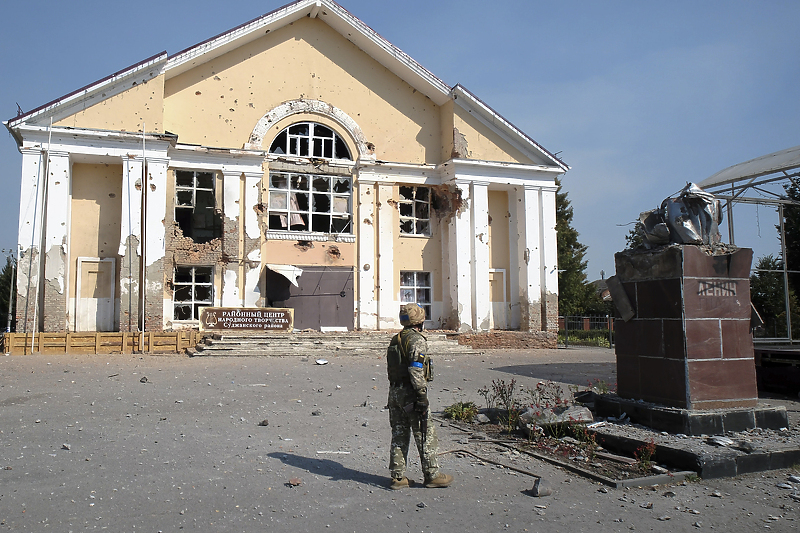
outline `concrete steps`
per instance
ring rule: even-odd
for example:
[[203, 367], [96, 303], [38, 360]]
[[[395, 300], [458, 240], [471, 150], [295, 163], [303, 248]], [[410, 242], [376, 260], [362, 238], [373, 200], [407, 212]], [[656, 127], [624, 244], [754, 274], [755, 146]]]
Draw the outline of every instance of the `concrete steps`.
[[[357, 332], [335, 333], [307, 332], [294, 332], [290, 333], [230, 334], [215, 334], [204, 339], [196, 348], [195, 356], [298, 356], [323, 358], [334, 354], [351, 355], [384, 355], [392, 337], [397, 332]], [[481, 353], [468, 346], [458, 345], [457, 334], [425, 332], [431, 356], [450, 354], [468, 354]]]

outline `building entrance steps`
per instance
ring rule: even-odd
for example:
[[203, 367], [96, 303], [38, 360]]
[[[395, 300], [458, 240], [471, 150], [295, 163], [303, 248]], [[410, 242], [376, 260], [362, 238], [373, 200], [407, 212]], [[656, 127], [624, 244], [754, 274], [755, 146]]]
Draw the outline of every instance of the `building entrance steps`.
[[[382, 356], [396, 331], [378, 332], [333, 332], [304, 331], [288, 333], [237, 333], [208, 335], [197, 346], [193, 356], [301, 356], [322, 358], [339, 353], [351, 355], [373, 355]], [[458, 335], [454, 333], [425, 332], [430, 355], [434, 357], [449, 354], [478, 354], [482, 352], [458, 343]]]

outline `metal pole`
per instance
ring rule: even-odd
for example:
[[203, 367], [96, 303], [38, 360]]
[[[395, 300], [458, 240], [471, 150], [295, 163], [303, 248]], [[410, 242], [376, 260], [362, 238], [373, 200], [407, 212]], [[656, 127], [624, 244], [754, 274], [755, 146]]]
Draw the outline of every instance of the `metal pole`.
[[607, 325], [609, 337], [609, 347], [613, 349], [613, 346], [612, 323], [610, 316], [611, 315], [606, 315], [607, 321]]
[[788, 277], [788, 262], [786, 252], [785, 236], [784, 217], [784, 207], [781, 203], [778, 208], [780, 225], [780, 232], [781, 252], [783, 267], [784, 289], [787, 331], [787, 336], [791, 344], [792, 341], [791, 314], [790, 304]]
[[13, 290], [15, 286], [17, 262], [12, 253], [12, 271], [10, 280], [9, 285], [8, 306], [7, 325], [6, 332], [11, 332], [12, 314], [13, 307], [12, 298], [14, 295], [15, 291]]
[[145, 145], [145, 132], [146, 126], [143, 121], [142, 150], [143, 155], [142, 172], [142, 185], [141, 244], [141, 277], [140, 296], [141, 306], [140, 310], [141, 322], [142, 342], [141, 346], [144, 347], [144, 333], [146, 330], [146, 313], [145, 309], [146, 299], [146, 244], [147, 202], [147, 171]]
[[735, 244], [734, 231], [733, 215], [732, 206], [733, 197], [735, 197], [734, 188], [732, 183], [731, 186], [731, 194], [732, 198], [728, 200], [727, 204], [728, 224], [729, 237], [729, 241], [731, 245]]
[[[40, 290], [43, 278], [43, 263], [44, 259], [43, 252], [45, 248], [45, 241], [46, 237], [45, 224], [47, 208], [47, 194], [49, 179], [49, 152], [51, 147], [52, 131], [52, 124], [53, 120], [51, 116], [48, 131], [48, 143], [46, 152], [44, 177], [42, 197], [41, 216], [40, 230], [41, 234], [40, 243], [40, 247], [38, 256], [39, 262], [39, 274], [37, 277], [36, 298], [34, 302], [31, 345], [31, 349], [30, 353], [34, 354], [36, 331], [38, 327], [37, 320], [37, 315], [40, 297]], [[26, 298], [30, 299], [30, 290]]]

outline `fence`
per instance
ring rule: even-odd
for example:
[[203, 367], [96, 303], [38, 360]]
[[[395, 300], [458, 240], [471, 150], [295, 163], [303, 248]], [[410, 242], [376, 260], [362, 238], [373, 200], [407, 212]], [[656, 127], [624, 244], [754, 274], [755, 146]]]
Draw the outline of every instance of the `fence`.
[[607, 315], [605, 316], [573, 316], [559, 317], [559, 343], [568, 346], [571, 344], [587, 346], [599, 346], [611, 348], [614, 344], [614, 317]]
[[195, 330], [177, 332], [111, 333], [38, 333], [34, 334], [16, 333], [5, 333], [2, 337], [4, 353], [12, 355], [27, 355], [33, 353], [52, 355], [71, 353], [71, 354], [160, 353], [181, 353], [189, 348], [193, 348], [202, 338], [202, 334]]

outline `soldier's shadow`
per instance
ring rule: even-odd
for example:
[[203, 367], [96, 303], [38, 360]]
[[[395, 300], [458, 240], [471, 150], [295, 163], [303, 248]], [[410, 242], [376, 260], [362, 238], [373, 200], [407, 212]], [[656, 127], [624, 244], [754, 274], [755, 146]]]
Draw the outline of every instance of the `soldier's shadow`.
[[389, 479], [366, 472], [356, 470], [346, 467], [340, 463], [329, 459], [311, 458], [284, 452], [274, 452], [266, 455], [270, 457], [279, 460], [285, 464], [308, 471], [310, 474], [325, 476], [329, 477], [331, 481], [349, 480], [386, 490], [390, 490], [388, 486]]

